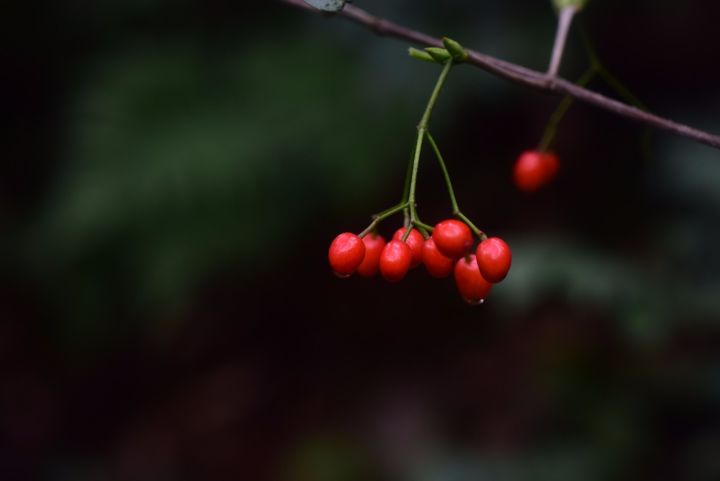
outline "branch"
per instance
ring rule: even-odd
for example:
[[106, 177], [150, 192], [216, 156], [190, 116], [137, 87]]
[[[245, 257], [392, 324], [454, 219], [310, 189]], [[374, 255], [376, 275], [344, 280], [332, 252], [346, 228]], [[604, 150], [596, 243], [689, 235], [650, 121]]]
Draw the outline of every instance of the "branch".
[[[629, 119], [694, 140], [701, 143], [720, 149], [720, 136], [715, 135], [656, 115], [605, 96], [558, 77], [552, 76], [533, 70], [472, 50], [468, 49], [469, 57], [467, 62], [492, 74], [531, 88], [560, 95], [569, 95], [579, 100]], [[443, 47], [442, 40], [402, 26], [380, 17], [375, 16], [355, 6], [346, 4], [343, 10], [336, 14], [349, 19], [372, 30], [378, 35], [398, 38], [420, 44], [439, 47]], [[300, 0], [279, 0], [282, 2], [302, 9], [319, 12]]]

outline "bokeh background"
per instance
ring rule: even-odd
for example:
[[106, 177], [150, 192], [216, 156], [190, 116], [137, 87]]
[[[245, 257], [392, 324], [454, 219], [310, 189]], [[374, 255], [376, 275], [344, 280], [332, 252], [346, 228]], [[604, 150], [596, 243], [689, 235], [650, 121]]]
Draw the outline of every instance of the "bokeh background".
[[[273, 2], [214, 0], [65, 0], [58, 2], [16, 2], [3, 6], [2, 128], [0, 196], [0, 480], [464, 481], [469, 480], [718, 480], [720, 470], [720, 152], [665, 133], [646, 136], [645, 128], [586, 105], [574, 105], [556, 137], [562, 172], [552, 186], [532, 196], [512, 187], [511, 166], [520, 151], [536, 146], [558, 98], [513, 85], [467, 66], [454, 70], [430, 125], [446, 156], [462, 209], [486, 231], [506, 238], [514, 249], [514, 269], [480, 308], [462, 303], [450, 279], [437, 282], [418, 269], [400, 284], [333, 277], [326, 262], [327, 247], [337, 232], [363, 230], [372, 215], [398, 200], [416, 125], [439, 70], [406, 57], [407, 43], [379, 37], [342, 19], [323, 18]], [[606, 66], [655, 112], [720, 133], [720, 65], [717, 61], [719, 4], [709, 0], [605, 0], [592, 2], [580, 18]], [[358, 6], [435, 35], [451, 35], [470, 47], [541, 70], [546, 66], [556, 23], [549, 1], [357, 1]], [[421, 167], [418, 208], [430, 224], [448, 215], [449, 205], [437, 166], [428, 155]], [[588, 63], [574, 29], [562, 74], [576, 79]], [[392, 218], [382, 229], [389, 236], [401, 220]], [[615, 95], [598, 81], [592, 88]]]

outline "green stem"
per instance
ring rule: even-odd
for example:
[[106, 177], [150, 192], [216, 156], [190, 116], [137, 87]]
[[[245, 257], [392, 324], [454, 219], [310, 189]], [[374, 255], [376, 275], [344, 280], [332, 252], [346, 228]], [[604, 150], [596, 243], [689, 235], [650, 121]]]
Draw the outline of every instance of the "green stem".
[[460, 211], [446, 164], [436, 142], [430, 132], [426, 130], [425, 135], [438, 160], [446, 185], [451, 202], [453, 215], [456, 215]]
[[413, 161], [414, 157], [414, 149], [413, 149], [407, 166], [403, 192], [401, 200], [402, 203], [407, 203], [409, 194], [410, 186], [410, 180], [412, 172]]
[[421, 220], [415, 220], [412, 224], [420, 230], [424, 230], [428, 232], [432, 232], [434, 229], [433, 227], [420, 221]]
[[407, 202], [401, 202], [379, 213], [373, 215], [370, 217], [374, 220], [379, 218], [384, 219], [398, 212], [398, 209], [407, 208]]
[[[409, 195], [410, 185], [414, 155], [414, 150], [413, 148], [407, 167], [402, 198], [400, 202], [407, 204]], [[403, 218], [404, 216], [403, 225], [406, 227], [410, 224], [410, 216], [409, 209], [407, 206], [403, 211]]]
[[436, 155], [442, 171], [452, 206], [452, 211], [453, 215], [464, 221], [479, 238], [481, 241], [487, 239], [487, 235], [474, 225], [474, 223], [466, 216], [461, 212], [456, 198], [449, 173], [439, 148], [436, 142], [428, 130], [426, 133], [426, 137]]
[[[575, 98], [567, 94], [561, 101], [556, 109], [551, 116], [540, 143], [537, 150], [545, 151], [549, 148], [553, 141], [557, 132], [558, 125], [562, 120], [573, 103]], [[577, 85], [584, 87], [593, 79], [597, 72], [597, 66], [594, 64], [587, 69], [577, 82]]]
[[585, 27], [582, 24], [579, 30], [581, 34], [582, 41], [591, 65], [608, 85], [628, 103], [642, 110], [649, 111], [646, 105], [636, 96], [614, 75], [610, 72], [600, 60], [590, 36]]
[[412, 223], [407, 226], [405, 226], [405, 230], [401, 238], [402, 243], [403, 242], [407, 242], [406, 241], [414, 227], [414, 226]]
[[645, 104], [641, 101], [616, 77], [603, 66], [605, 65], [600, 65], [599, 70], [599, 74], [606, 83], [627, 102], [643, 110], [647, 111], [649, 110]]
[[410, 215], [410, 223], [417, 221], [416, 198], [417, 177], [422, 146], [425, 135], [432, 112], [440, 94], [452, 65], [452, 58], [446, 62], [446, 63], [437, 81], [420, 122], [417, 127], [418, 132], [413, 159], [408, 200]]
[[583, 23], [581, 23], [578, 27], [581, 37], [582, 42], [587, 54], [590, 64], [592, 68], [599, 69], [602, 65], [598, 56], [595, 48], [588, 32]]
[[373, 216], [373, 220], [367, 228], [359, 234], [360, 239], [364, 237], [375, 229], [382, 221], [391, 216], [407, 208], [409, 204], [405, 203], [401, 203], [380, 213]]
[[[603, 80], [623, 99], [628, 103], [644, 111], [649, 111], [649, 108], [626, 86], [613, 74], [608, 70], [600, 60], [589, 34], [585, 28], [581, 26], [580, 31], [586, 52], [591, 63], [596, 69]], [[641, 149], [645, 158], [649, 160], [652, 156], [651, 140], [653, 129], [646, 125], [641, 143]]]
[[474, 224], [470, 219], [461, 212], [458, 211], [455, 215], [460, 219], [467, 224], [477, 237], [482, 241], [487, 240], [488, 236], [476, 226]]

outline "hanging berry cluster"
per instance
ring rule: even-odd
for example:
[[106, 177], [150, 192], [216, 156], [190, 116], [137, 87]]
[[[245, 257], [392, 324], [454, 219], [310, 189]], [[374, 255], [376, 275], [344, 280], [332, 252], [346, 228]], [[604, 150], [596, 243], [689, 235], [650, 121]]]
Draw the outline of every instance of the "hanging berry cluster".
[[[494, 285], [506, 278], [511, 265], [511, 250], [505, 241], [497, 237], [489, 237], [460, 211], [446, 164], [440, 150], [428, 127], [432, 111], [452, 66], [467, 60], [468, 54], [460, 44], [448, 38], [443, 38], [444, 48], [432, 47], [424, 50], [410, 49], [410, 55], [415, 58], [444, 65], [443, 69], [438, 79], [417, 129], [417, 137], [409, 165], [402, 199], [398, 204], [374, 216], [370, 225], [359, 234], [347, 232], [338, 235], [330, 245], [328, 257], [331, 268], [338, 277], [348, 277], [355, 273], [368, 279], [379, 274], [389, 282], [398, 282], [404, 279], [409, 270], [423, 264], [432, 277], [443, 278], [453, 274], [460, 296], [471, 305], [482, 304]], [[417, 177], [422, 148], [428, 143], [441, 168], [452, 206], [452, 217], [431, 226], [421, 221], [417, 213], [416, 190]], [[514, 169], [514, 181], [521, 190], [534, 191], [552, 179], [558, 168], [557, 156], [546, 151], [527, 151], [520, 156]], [[400, 213], [404, 215], [403, 226], [397, 229], [389, 242], [377, 232], [378, 225], [387, 218]]]
[[430, 275], [436, 278], [448, 277], [452, 273], [462, 298], [470, 304], [481, 304], [491, 290], [492, 284], [502, 281], [508, 273], [511, 262], [511, 252], [507, 244], [500, 238], [484, 238], [473, 251], [473, 234], [466, 224], [455, 219], [447, 219], [437, 224], [427, 238], [417, 229], [411, 226], [399, 228], [389, 243], [377, 232], [362, 233], [362, 237], [352, 233], [342, 233], [335, 238], [330, 247], [328, 256], [331, 267], [338, 277], [348, 277], [354, 273], [367, 278], [374, 277], [379, 272], [384, 279], [391, 282], [400, 282], [409, 270], [423, 264]]

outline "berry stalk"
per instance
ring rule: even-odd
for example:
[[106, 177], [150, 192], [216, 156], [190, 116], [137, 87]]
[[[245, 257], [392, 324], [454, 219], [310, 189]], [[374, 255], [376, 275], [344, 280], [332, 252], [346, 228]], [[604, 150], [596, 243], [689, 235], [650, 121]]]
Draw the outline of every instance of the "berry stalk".
[[370, 224], [364, 231], [359, 234], [359, 237], [362, 238], [371, 232], [384, 220], [393, 215], [402, 211], [407, 208], [407, 203], [401, 203], [382, 212], [373, 216], [373, 220]]
[[432, 112], [454, 62], [450, 58], [446, 63], [437, 81], [421, 119], [417, 127], [417, 136], [413, 159], [408, 197], [409, 210], [410, 214], [410, 222], [414, 224], [419, 221], [416, 208], [416, 193], [417, 177], [421, 152], [424, 139]]
[[452, 183], [445, 161], [436, 142], [430, 132], [426, 131], [426, 137], [438, 160], [446, 185], [452, 206], [452, 214], [464, 221], [479, 238], [481, 241], [486, 239], [487, 235], [474, 225], [461, 211], [455, 195]]
[[[559, 123], [560, 123], [573, 103], [575, 98], [567, 94], [558, 105], [558, 106], [551, 116], [537, 150], [542, 152], [546, 151], [552, 143], [555, 137]], [[578, 86], [583, 87], [587, 85], [593, 79], [597, 72], [595, 64], [589, 67], [576, 83]]]
[[449, 197], [451, 202], [453, 215], [457, 215], [460, 211], [458, 204], [446, 164], [438, 146], [432, 135], [428, 130], [425, 134], [428, 142], [433, 150], [439, 163], [446, 185]]

